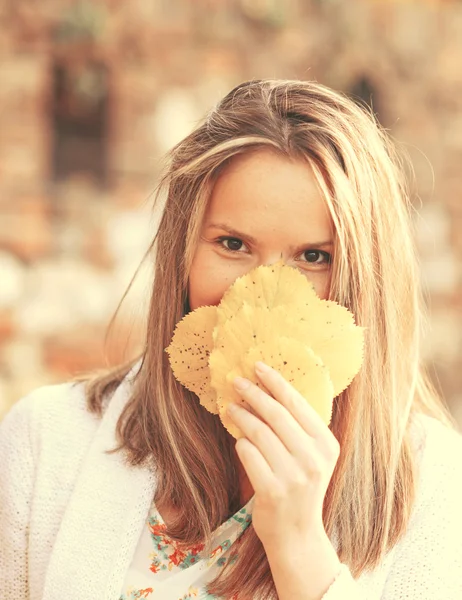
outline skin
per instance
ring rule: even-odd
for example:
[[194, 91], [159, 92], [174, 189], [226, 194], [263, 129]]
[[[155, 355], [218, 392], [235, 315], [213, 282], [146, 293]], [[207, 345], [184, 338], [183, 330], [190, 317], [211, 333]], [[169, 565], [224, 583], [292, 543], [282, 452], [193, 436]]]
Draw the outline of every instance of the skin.
[[216, 182], [203, 223], [199, 242], [196, 249], [190, 273], [189, 286], [189, 302], [192, 309], [207, 305], [217, 305], [228, 287], [238, 278], [257, 266], [275, 263], [282, 257], [289, 266], [296, 267], [307, 276], [314, 285], [319, 296], [326, 299], [329, 289], [330, 271], [327, 259], [332, 252], [332, 222], [323, 198], [308, 164], [301, 161], [295, 161], [282, 157], [270, 150], [261, 150], [235, 158]]
[[[279, 373], [262, 363], [256, 363], [256, 374], [269, 394], [245, 379], [237, 378], [233, 383], [249, 408], [231, 403], [228, 414], [245, 435], [236, 442], [236, 452], [242, 465], [242, 485], [246, 496], [254, 494], [253, 526], [265, 549], [280, 600], [317, 600], [323, 596], [339, 572], [339, 559], [325, 531], [322, 519], [323, 502], [340, 450], [337, 440], [315, 411]], [[242, 155], [232, 160], [216, 182], [204, 220], [190, 273], [189, 300], [192, 309], [207, 305], [217, 305], [224, 293], [235, 280], [257, 266], [276, 263], [282, 257], [288, 265], [298, 268], [314, 285], [319, 296], [327, 299], [330, 282], [330, 259], [333, 248], [333, 225], [323, 198], [308, 163], [283, 157], [273, 151], [264, 149]]]

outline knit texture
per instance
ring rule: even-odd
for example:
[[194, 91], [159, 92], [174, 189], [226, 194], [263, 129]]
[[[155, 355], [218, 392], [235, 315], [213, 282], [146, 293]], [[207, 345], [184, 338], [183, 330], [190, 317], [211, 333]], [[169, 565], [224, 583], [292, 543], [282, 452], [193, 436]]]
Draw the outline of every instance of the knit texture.
[[[128, 467], [121, 453], [107, 454], [116, 445], [115, 426], [129, 396], [130, 382], [128, 378], [114, 394], [101, 420], [86, 410], [83, 386], [66, 384], [41, 388], [17, 403], [0, 424], [0, 596], [2, 600], [87, 600], [118, 600], [155, 492], [155, 478], [151, 469]], [[322, 600], [462, 600], [462, 437], [430, 417], [422, 417], [422, 456], [417, 499], [407, 533], [378, 568], [354, 580], [347, 566], [343, 566], [338, 576]]]

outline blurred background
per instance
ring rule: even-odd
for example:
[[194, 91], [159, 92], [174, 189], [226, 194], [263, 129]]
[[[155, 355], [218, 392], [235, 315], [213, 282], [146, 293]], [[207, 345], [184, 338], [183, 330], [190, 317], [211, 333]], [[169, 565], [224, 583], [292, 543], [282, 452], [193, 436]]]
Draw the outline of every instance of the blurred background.
[[106, 346], [105, 336], [108, 323], [148, 246], [157, 222], [150, 204], [164, 153], [190, 130], [222, 95], [243, 80], [263, 77], [314, 79], [368, 102], [402, 149], [410, 155], [415, 173], [416, 228], [423, 283], [428, 296], [430, 323], [424, 350], [430, 372], [454, 414], [462, 422], [462, 0], [0, 0], [0, 418], [14, 401], [41, 384], [67, 380], [77, 373], [129, 358], [137, 351], [151, 278], [149, 264], [141, 269], [123, 305]]

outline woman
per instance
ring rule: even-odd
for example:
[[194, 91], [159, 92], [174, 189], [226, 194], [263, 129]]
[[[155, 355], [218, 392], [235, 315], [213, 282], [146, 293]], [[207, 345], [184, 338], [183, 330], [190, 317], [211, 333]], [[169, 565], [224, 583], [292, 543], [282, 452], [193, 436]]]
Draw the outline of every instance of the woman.
[[[291, 81], [251, 81], [231, 91], [196, 130], [174, 148], [163, 183], [168, 195], [155, 241], [155, 276], [142, 359], [80, 383], [42, 388], [15, 405], [1, 427], [1, 584], [4, 599], [86, 599], [277, 598], [281, 599], [455, 600], [461, 597], [462, 536], [461, 439], [422, 371], [419, 344], [422, 313], [415, 256], [409, 228], [408, 200], [400, 166], [390, 141], [369, 114], [341, 95], [315, 83]], [[352, 385], [335, 400], [330, 429], [278, 373], [259, 363], [255, 371], [269, 394], [241, 379], [234, 383], [250, 409], [236, 408], [227, 414], [245, 435], [237, 442], [173, 376], [165, 351], [177, 322], [192, 308], [217, 304], [232, 281], [257, 266], [282, 259], [311, 279], [318, 294], [348, 307], [366, 332], [364, 365]]]

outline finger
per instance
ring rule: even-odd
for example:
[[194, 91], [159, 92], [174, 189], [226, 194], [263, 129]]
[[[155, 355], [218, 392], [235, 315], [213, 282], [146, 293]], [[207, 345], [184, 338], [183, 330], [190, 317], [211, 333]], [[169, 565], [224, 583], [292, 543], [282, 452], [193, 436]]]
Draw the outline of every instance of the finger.
[[[261, 420], [269, 427], [276, 437], [284, 446], [291, 456], [308, 468], [317, 452], [316, 451], [314, 438], [308, 435], [295, 418], [282, 404], [259, 388], [259, 387], [248, 382], [247, 387], [239, 392], [243, 398], [260, 420]], [[250, 421], [243, 416], [242, 421]], [[241, 427], [240, 421], [238, 426]]]
[[228, 414], [245, 437], [257, 448], [268, 464], [272, 472], [281, 477], [290, 469], [294, 469], [296, 465], [294, 459], [286, 447], [270, 427], [259, 418], [241, 406], [233, 403], [228, 408]]
[[306, 433], [315, 438], [326, 435], [329, 430], [326, 424], [317, 412], [295, 388], [276, 370], [261, 362], [257, 362], [255, 366], [255, 371], [258, 377], [274, 399], [284, 406], [300, 425]]
[[277, 478], [266, 460], [256, 446], [253, 445], [251, 441], [244, 437], [237, 440], [236, 445], [236, 451], [241, 462], [244, 468], [255, 494], [259, 495], [263, 495], [274, 488], [277, 483]]

